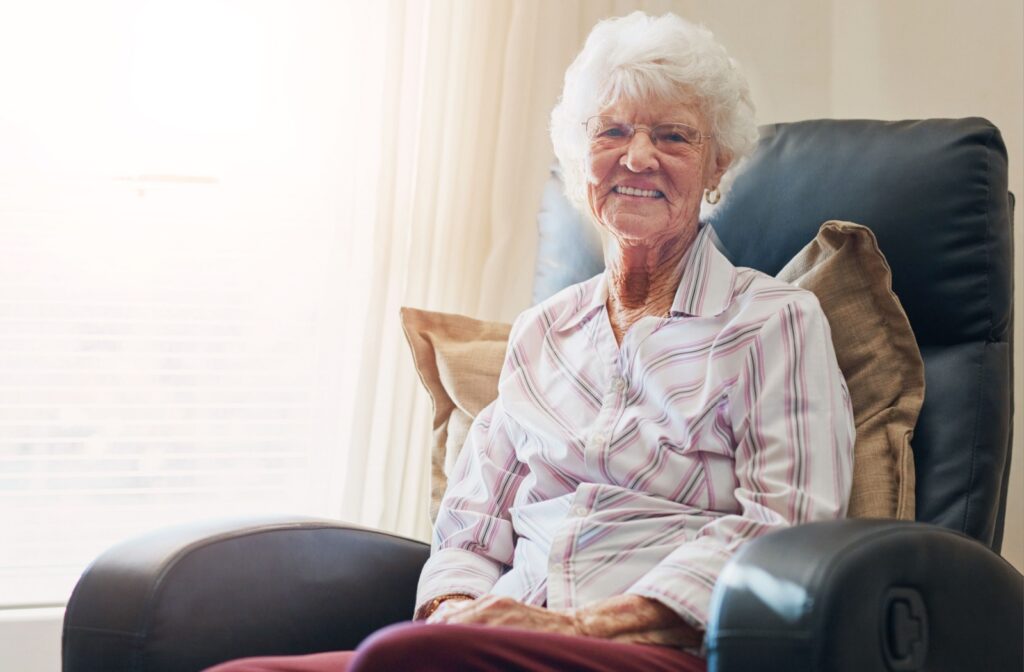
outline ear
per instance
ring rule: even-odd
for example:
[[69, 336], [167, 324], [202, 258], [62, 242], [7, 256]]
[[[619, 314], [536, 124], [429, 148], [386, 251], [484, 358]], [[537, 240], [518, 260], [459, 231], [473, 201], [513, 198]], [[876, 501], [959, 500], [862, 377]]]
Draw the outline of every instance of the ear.
[[732, 163], [732, 156], [728, 153], [720, 149], [716, 144], [711, 160], [713, 162], [708, 177], [708, 183], [707, 188], [712, 189], [718, 186], [723, 175]]

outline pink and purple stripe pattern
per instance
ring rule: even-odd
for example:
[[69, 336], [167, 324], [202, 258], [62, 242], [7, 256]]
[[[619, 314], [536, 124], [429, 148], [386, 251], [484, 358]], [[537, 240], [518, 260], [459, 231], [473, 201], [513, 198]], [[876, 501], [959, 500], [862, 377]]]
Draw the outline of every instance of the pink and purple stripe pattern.
[[845, 515], [852, 476], [854, 428], [848, 392], [835, 358], [828, 324], [814, 295], [753, 270], [732, 266], [714, 245], [705, 226], [688, 253], [670, 316], [642, 318], [617, 345], [606, 313], [607, 291], [604, 275], [571, 287], [522, 314], [513, 327], [496, 401], [480, 414], [454, 467], [434, 530], [433, 552], [420, 577], [417, 606], [444, 593], [501, 594], [551, 608], [575, 608], [626, 592], [660, 600], [697, 627], [705, 628], [711, 591], [725, 563], [745, 541], [782, 527]]

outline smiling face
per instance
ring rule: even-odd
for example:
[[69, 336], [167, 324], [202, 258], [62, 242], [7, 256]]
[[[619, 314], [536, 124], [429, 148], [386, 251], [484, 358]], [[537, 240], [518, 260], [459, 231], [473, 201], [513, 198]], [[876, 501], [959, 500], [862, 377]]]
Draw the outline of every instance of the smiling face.
[[[716, 150], [713, 139], [705, 138], [700, 145], [689, 146], [682, 150], [667, 151], [664, 144], [654, 145], [647, 130], [639, 129], [627, 143], [616, 146], [592, 141], [589, 164], [588, 203], [597, 220], [623, 246], [656, 247], [681, 236], [690, 237], [696, 230], [704, 190], [716, 187], [729, 161]], [[668, 122], [680, 122], [696, 128], [706, 135], [710, 130], [697, 105], [675, 102], [621, 100], [600, 110], [598, 114], [628, 123], [648, 127]]]

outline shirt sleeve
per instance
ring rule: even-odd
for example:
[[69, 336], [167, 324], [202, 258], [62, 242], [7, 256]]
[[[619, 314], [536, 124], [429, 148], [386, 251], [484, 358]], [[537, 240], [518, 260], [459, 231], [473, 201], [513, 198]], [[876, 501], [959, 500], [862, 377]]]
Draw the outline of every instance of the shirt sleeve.
[[766, 321], [752, 343], [729, 399], [735, 444], [735, 497], [741, 511], [720, 517], [702, 527], [692, 540], [680, 546], [626, 591], [660, 601], [700, 630], [706, 629], [711, 593], [722, 568], [743, 543], [775, 529], [812, 521], [842, 518], [846, 513], [852, 478], [854, 435], [853, 414], [846, 385], [836, 360], [828, 323], [814, 296], [809, 293], [788, 304]]
[[433, 533], [432, 552], [420, 575], [416, 601], [416, 613], [428, 602], [439, 596], [451, 593], [463, 593], [476, 597], [487, 592], [513, 560], [513, 530], [509, 510], [527, 469], [517, 458], [507, 430], [507, 419], [499, 399], [484, 409], [476, 418], [449, 477], [448, 486], [440, 506]]

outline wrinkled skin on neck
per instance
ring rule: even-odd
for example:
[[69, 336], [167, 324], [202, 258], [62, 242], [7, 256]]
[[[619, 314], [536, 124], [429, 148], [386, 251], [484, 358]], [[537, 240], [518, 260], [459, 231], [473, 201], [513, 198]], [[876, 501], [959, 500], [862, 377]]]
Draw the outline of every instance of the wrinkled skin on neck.
[[680, 261], [696, 237], [697, 227], [688, 228], [676, 235], [654, 243], [632, 245], [612, 238], [605, 252], [609, 292], [609, 313], [612, 318], [613, 330], [618, 327], [617, 339], [621, 342], [621, 336], [631, 325], [644, 316], [667, 316], [673, 302], [681, 274]]
[[[729, 162], [710, 139], [680, 154], [667, 153], [653, 143], [648, 132], [639, 129], [626, 145], [616, 148], [592, 146], [589, 166], [588, 203], [595, 219], [608, 234], [604, 252], [609, 297], [607, 306], [614, 335], [619, 343], [632, 325], [644, 316], [665, 316], [671, 307], [682, 271], [680, 263], [698, 233], [700, 205], [704, 190], [716, 187]], [[686, 102], [653, 100], [633, 101], [624, 99], [603, 108], [598, 113], [631, 123], [651, 126], [666, 122], [682, 122], [708, 133], [709, 129], [698, 105]]]

